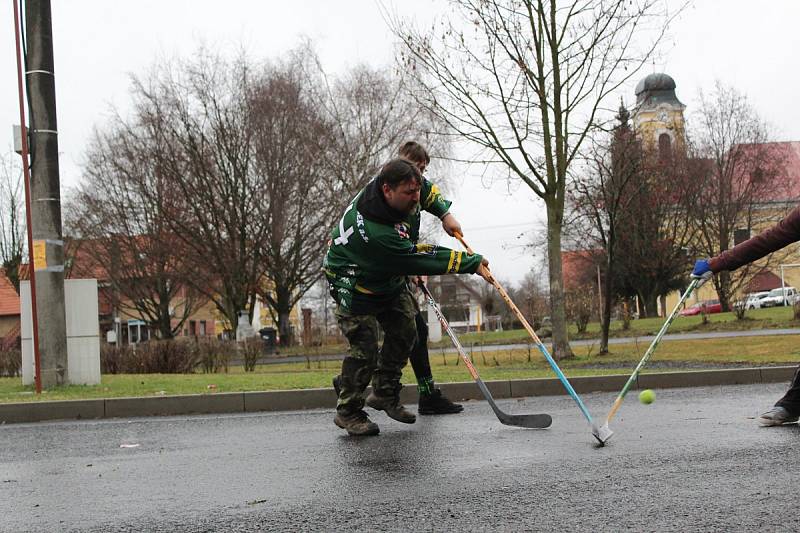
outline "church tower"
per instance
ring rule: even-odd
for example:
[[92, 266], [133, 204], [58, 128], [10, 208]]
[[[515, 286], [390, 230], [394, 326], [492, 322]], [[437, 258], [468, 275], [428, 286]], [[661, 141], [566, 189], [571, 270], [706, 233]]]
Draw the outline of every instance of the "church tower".
[[676, 86], [675, 82], [669, 75], [662, 73], [655, 73], [647, 76], [638, 83], [635, 90], [637, 101], [633, 116], [634, 127], [639, 134], [646, 149], [651, 150], [657, 150], [661, 158], [670, 157], [674, 150], [685, 151], [685, 134], [684, 111], [686, 106], [677, 99], [675, 92]]

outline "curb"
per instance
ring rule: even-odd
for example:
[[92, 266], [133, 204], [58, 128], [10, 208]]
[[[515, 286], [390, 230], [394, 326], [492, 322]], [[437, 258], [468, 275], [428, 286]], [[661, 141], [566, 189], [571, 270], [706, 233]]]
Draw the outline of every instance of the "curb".
[[[314, 389], [204, 394], [157, 397], [144, 397], [32, 402], [0, 404], [0, 424], [24, 423], [57, 420], [158, 416], [286, 411], [325, 408], [333, 409], [336, 397], [332, 389]], [[634, 389], [653, 389], [787, 382], [791, 380], [796, 370], [796, 366], [781, 366], [660, 373], [639, 375]], [[524, 380], [489, 381], [485, 383], [495, 399], [562, 395], [566, 392], [557, 378], [537, 378]], [[619, 391], [628, 379], [629, 375], [570, 377], [573, 387], [579, 393]], [[441, 390], [454, 400], [484, 400], [475, 382], [439, 383]], [[415, 387], [405, 387], [401, 392], [401, 402], [416, 403], [417, 395]]]

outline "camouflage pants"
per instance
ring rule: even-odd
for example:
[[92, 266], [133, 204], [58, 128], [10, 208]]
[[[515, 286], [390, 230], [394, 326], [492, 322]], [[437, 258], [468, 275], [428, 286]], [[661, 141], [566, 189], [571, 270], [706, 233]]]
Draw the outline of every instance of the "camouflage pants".
[[[347, 412], [352, 412], [363, 408], [365, 397], [364, 391], [371, 381], [373, 389], [379, 396], [398, 396], [402, 386], [400, 382], [403, 367], [407, 364], [409, 352], [416, 341], [415, 308], [412, 295], [405, 289], [373, 315], [354, 315], [338, 306], [336, 313], [338, 323], [350, 346], [349, 353], [342, 363], [340, 393], [336, 409]], [[379, 327], [384, 331], [384, 341], [379, 350]]]

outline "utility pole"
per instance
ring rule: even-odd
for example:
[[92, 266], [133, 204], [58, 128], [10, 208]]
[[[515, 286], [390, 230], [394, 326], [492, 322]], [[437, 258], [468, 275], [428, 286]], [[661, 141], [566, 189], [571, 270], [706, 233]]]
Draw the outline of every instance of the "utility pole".
[[27, 0], [25, 11], [27, 52], [25, 69], [30, 111], [31, 203], [31, 216], [34, 256], [33, 268], [36, 278], [36, 303], [39, 331], [42, 386], [47, 388], [68, 383], [64, 280], [64, 248], [62, 228], [56, 112], [51, 7], [49, 0]]

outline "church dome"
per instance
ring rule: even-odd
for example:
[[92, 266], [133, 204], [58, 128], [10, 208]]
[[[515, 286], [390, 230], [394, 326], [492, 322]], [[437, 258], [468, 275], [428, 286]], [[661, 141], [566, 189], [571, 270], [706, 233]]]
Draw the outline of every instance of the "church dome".
[[672, 77], [664, 73], [654, 73], [647, 76], [638, 83], [635, 90], [637, 101], [637, 106], [644, 106], [648, 107], [655, 106], [661, 103], [669, 103], [684, 106], [677, 98], [675, 92], [676, 84]]
[[637, 96], [644, 91], [663, 90], [675, 90], [676, 84], [672, 77], [664, 73], [653, 73], [641, 80], [636, 86], [635, 93]]

